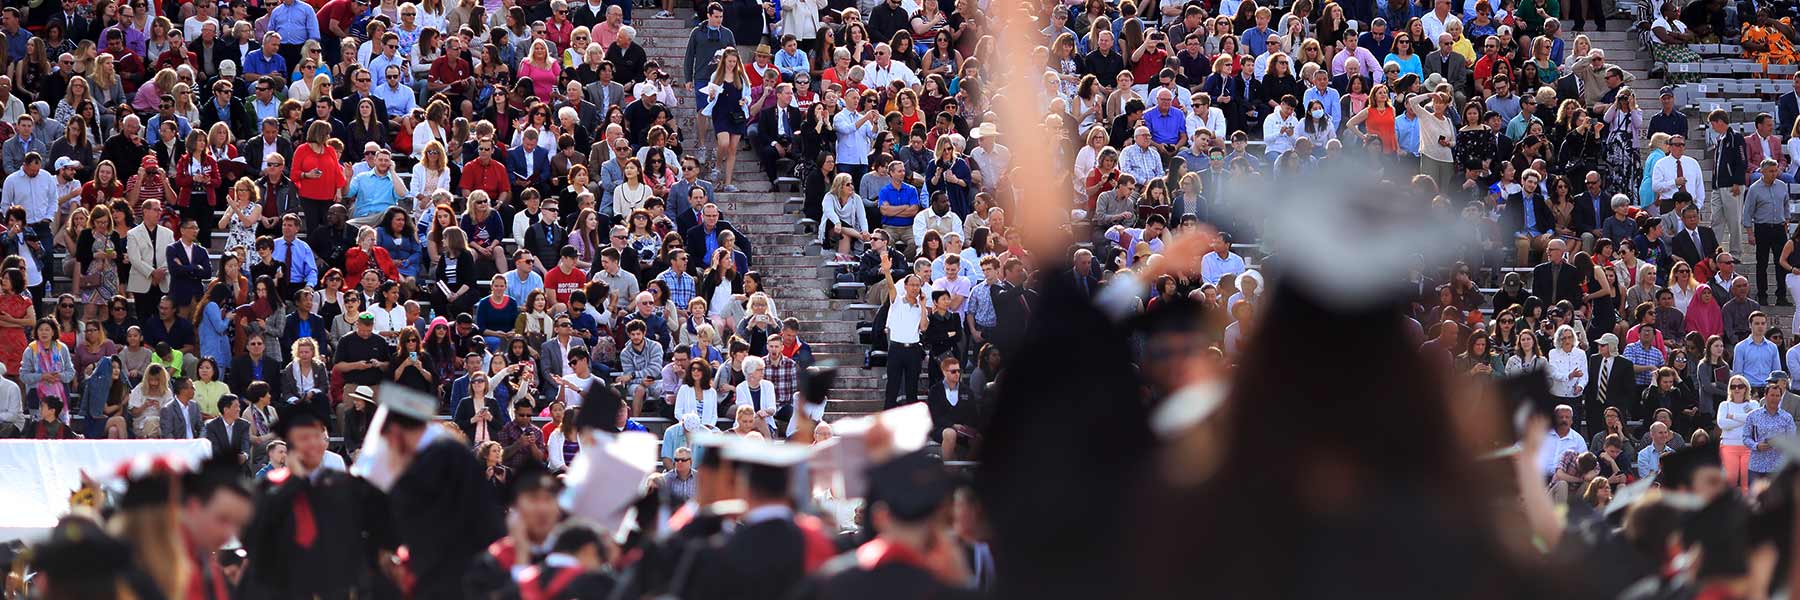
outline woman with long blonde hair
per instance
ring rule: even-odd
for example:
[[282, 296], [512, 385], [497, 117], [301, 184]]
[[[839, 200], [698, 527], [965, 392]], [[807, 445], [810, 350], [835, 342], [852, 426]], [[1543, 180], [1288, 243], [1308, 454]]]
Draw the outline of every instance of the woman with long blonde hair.
[[1757, 407], [1756, 403], [1751, 401], [1751, 384], [1743, 375], [1733, 375], [1728, 381], [1726, 400], [1719, 405], [1716, 411], [1720, 433], [1719, 440], [1719, 450], [1726, 481], [1742, 490], [1748, 490], [1748, 465], [1750, 450], [1748, 443], [1749, 438], [1748, 417]]

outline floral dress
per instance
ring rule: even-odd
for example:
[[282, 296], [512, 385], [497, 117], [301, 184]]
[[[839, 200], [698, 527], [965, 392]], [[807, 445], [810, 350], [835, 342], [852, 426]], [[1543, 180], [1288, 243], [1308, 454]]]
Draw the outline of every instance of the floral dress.
[[83, 272], [86, 277], [98, 279], [98, 285], [81, 291], [81, 302], [88, 304], [105, 304], [121, 291], [118, 264], [118, 257], [123, 256], [124, 248], [116, 243], [114, 235], [99, 235], [93, 237], [91, 252]]
[[[246, 203], [228, 223], [228, 236], [225, 248], [227, 252], [239, 247], [253, 248], [256, 239], [255, 218], [261, 216], [261, 207], [256, 203]], [[241, 219], [246, 217], [251, 218], [250, 225], [245, 225]]]

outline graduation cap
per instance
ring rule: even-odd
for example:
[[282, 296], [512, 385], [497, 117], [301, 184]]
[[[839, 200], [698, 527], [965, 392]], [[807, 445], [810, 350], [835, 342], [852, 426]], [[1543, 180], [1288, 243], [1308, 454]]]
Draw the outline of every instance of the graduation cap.
[[242, 469], [235, 460], [236, 453], [229, 451], [221, 452], [216, 450], [196, 468], [183, 476], [182, 487], [183, 494], [188, 497], [209, 497], [215, 490], [224, 489], [234, 490], [244, 496], [250, 496], [250, 491], [244, 482]]
[[799, 373], [798, 384], [802, 402], [806, 404], [823, 404], [828, 396], [829, 389], [834, 386], [838, 374], [834, 365], [828, 364], [823, 364], [809, 367]]
[[311, 407], [295, 402], [280, 402], [274, 403], [277, 413], [277, 419], [271, 426], [272, 431], [281, 439], [291, 441], [289, 432], [298, 427], [324, 427], [325, 424]]
[[885, 504], [892, 515], [904, 522], [919, 522], [933, 516], [953, 490], [953, 484], [941, 461], [922, 451], [914, 451], [895, 458], [870, 469], [868, 475], [870, 482], [869, 502]]
[[772, 497], [777, 497], [786, 494], [792, 478], [790, 471], [810, 458], [812, 448], [798, 445], [741, 439], [721, 449], [724, 458], [739, 466], [740, 471], [753, 492]]
[[546, 491], [553, 495], [559, 494], [564, 488], [562, 481], [553, 474], [543, 462], [535, 460], [526, 460], [515, 471], [507, 488], [507, 501], [509, 505], [525, 494], [538, 491]]
[[1717, 442], [1707, 444], [1688, 446], [1663, 455], [1659, 460], [1661, 471], [1658, 480], [1664, 486], [1675, 489], [1682, 489], [1690, 486], [1696, 473], [1705, 468], [1722, 468]]
[[188, 470], [187, 466], [179, 463], [176, 457], [165, 455], [139, 455], [119, 466], [114, 475], [125, 481], [125, 490], [118, 500], [119, 508], [126, 509], [164, 505], [174, 502], [181, 475]]
[[705, 430], [690, 434], [690, 446], [696, 449], [705, 449], [701, 452], [696, 452], [699, 458], [695, 466], [701, 468], [716, 468], [724, 464], [726, 458], [724, 449], [743, 440], [742, 437], [711, 430]]
[[606, 432], [618, 432], [617, 417], [619, 409], [624, 405], [624, 401], [610, 385], [596, 384], [590, 386], [583, 396], [583, 400], [573, 425], [578, 429], [595, 429]]
[[1750, 514], [1748, 507], [1735, 493], [1729, 491], [1719, 495], [1704, 507], [1690, 516], [1682, 527], [1682, 538], [1691, 545], [1699, 545], [1702, 550], [1697, 576], [1702, 577], [1744, 575], [1747, 571]]
[[131, 564], [131, 551], [128, 545], [108, 535], [98, 523], [85, 516], [72, 514], [62, 518], [51, 530], [48, 537], [32, 548], [32, 565], [40, 575], [47, 577], [60, 597], [76, 598], [91, 597], [110, 597], [117, 579]]

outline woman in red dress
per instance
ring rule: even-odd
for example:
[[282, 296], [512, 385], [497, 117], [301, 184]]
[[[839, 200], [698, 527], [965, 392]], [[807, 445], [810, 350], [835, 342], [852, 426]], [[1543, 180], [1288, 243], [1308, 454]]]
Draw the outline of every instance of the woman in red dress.
[[31, 300], [22, 293], [26, 290], [26, 279], [23, 271], [19, 269], [8, 269], [0, 278], [0, 364], [4, 364], [8, 376], [17, 378], [23, 352], [28, 342], [26, 330], [32, 327], [36, 322], [35, 308]]

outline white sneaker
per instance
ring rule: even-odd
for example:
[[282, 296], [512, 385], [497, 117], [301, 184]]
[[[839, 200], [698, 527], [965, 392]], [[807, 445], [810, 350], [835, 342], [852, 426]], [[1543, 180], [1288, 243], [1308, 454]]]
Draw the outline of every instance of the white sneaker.
[[654, 15], [653, 18], [658, 19], [669, 19], [674, 18], [673, 12], [665, 11], [660, 11]]

